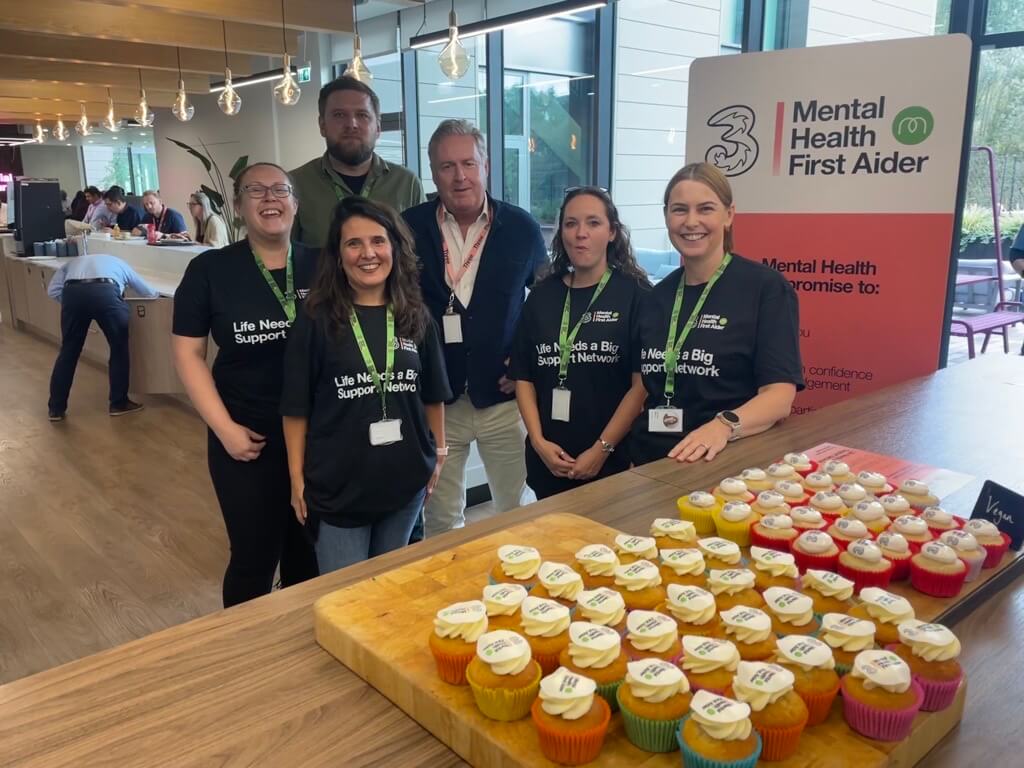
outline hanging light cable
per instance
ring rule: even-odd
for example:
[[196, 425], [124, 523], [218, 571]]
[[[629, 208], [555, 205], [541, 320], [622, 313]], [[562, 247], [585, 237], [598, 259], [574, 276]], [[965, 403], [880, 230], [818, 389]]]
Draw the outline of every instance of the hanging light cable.
[[181, 122], [187, 122], [191, 120], [195, 113], [195, 108], [189, 101], [185, 89], [181, 66], [180, 48], [176, 47], [178, 74], [179, 75], [178, 86], [175, 99], [172, 105], [171, 111], [175, 118]]
[[116, 118], [114, 104], [111, 94], [110, 88], [107, 88], [107, 98], [108, 110], [102, 122], [103, 127], [108, 131], [112, 133], [118, 133], [121, 129], [119, 122]]
[[297, 104], [301, 96], [301, 90], [292, 71], [291, 64], [291, 58], [288, 52], [287, 37], [285, 22], [285, 0], [281, 0], [282, 39], [283, 43], [283, 69], [282, 80], [273, 88], [275, 98], [281, 105], [290, 106]]
[[69, 132], [64, 123], [62, 118], [62, 114], [58, 112], [58, 118], [55, 124], [52, 134], [55, 139], [64, 142], [69, 136]]
[[135, 113], [135, 118], [141, 127], [151, 127], [155, 119], [155, 115], [149, 107], [143, 84], [141, 67], [138, 71], [140, 100]]
[[361, 41], [358, 29], [358, 19], [355, 5], [353, 5], [354, 43], [354, 50], [353, 57], [343, 73], [343, 76], [350, 77], [367, 85], [372, 85], [373, 80], [373, 76], [366, 65], [362, 55], [361, 46]]
[[459, 38], [457, 18], [455, 7], [455, 0], [452, 0], [449, 18], [449, 41], [439, 55], [439, 66], [443, 74], [451, 81], [456, 81], [462, 78], [468, 70], [470, 63], [469, 57]]
[[241, 98], [238, 94], [233, 85], [231, 71], [229, 67], [228, 52], [226, 33], [226, 22], [222, 20], [222, 25], [224, 44], [225, 70], [225, 77], [224, 88], [218, 99], [218, 106], [225, 115], [234, 116], [240, 112], [241, 106]]
[[88, 136], [93, 134], [93, 130], [91, 126], [87, 114], [84, 101], [81, 105], [81, 115], [75, 126], [75, 131], [81, 136]]

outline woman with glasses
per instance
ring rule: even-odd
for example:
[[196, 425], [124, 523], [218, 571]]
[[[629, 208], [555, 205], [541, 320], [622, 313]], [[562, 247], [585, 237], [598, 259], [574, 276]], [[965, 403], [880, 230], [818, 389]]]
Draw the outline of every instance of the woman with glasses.
[[[315, 264], [315, 254], [289, 241], [298, 205], [288, 173], [275, 164], [256, 163], [243, 170], [234, 182], [234, 208], [247, 227], [247, 237], [236, 243], [201, 253], [190, 262], [175, 294], [172, 347], [177, 371], [195, 408], [208, 426], [208, 466], [227, 530], [231, 551], [222, 589], [225, 607], [268, 593], [279, 562], [282, 585], [288, 586], [317, 575], [313, 546], [291, 512], [289, 472], [279, 410], [282, 388], [284, 354], [289, 329], [308, 290]], [[206, 364], [207, 339], [210, 334], [219, 349], [211, 371]]]
[[193, 221], [196, 242], [214, 248], [222, 248], [229, 244], [229, 239], [227, 227], [223, 219], [213, 211], [212, 204], [207, 194], [198, 190], [189, 196], [188, 209]]
[[511, 375], [516, 381], [517, 402], [527, 430], [526, 457], [528, 483], [540, 499], [628, 468], [629, 454], [623, 442], [646, 397], [639, 374], [634, 371], [640, 306], [650, 287], [646, 274], [636, 263], [627, 232], [607, 191], [596, 187], [579, 187], [568, 190], [559, 214], [559, 230], [552, 243], [552, 262], [549, 275], [533, 288], [524, 306], [512, 354]]

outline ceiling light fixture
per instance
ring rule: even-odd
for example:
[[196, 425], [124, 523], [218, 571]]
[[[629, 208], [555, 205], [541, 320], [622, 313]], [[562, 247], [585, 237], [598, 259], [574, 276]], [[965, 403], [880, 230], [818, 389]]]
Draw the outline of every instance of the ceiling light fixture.
[[108, 131], [115, 134], [121, 130], [120, 124], [116, 117], [115, 112], [114, 103], [112, 98], [110, 89], [107, 87], [107, 98], [108, 110], [102, 122], [103, 127]]
[[62, 118], [62, 114], [58, 112], [58, 118], [52, 132], [53, 137], [59, 141], [63, 142], [68, 138], [69, 132], [64, 123]]
[[141, 67], [138, 71], [140, 100], [135, 113], [135, 119], [142, 127], [151, 127], [155, 119], [155, 115], [149, 107], [143, 84]]
[[452, 82], [459, 80], [468, 71], [470, 64], [469, 57], [459, 38], [459, 32], [455, 7], [455, 0], [452, 0], [449, 16], [448, 42], [439, 55], [438, 60], [439, 66], [443, 74]]
[[285, 21], [285, 0], [281, 0], [281, 9], [283, 52], [283, 61], [281, 77], [281, 82], [274, 87], [274, 97], [281, 104], [285, 106], [292, 106], [298, 103], [302, 93], [298, 83], [292, 72], [291, 63], [291, 58], [288, 51]]
[[94, 134], [87, 115], [84, 101], [81, 105], [81, 116], [75, 125], [75, 132], [84, 137]]
[[363, 58], [361, 48], [361, 40], [358, 29], [358, 19], [355, 3], [353, 6], [353, 23], [354, 29], [353, 52], [353, 56], [343, 73], [343, 76], [352, 78], [363, 83], [368, 86], [372, 86], [373, 76]]
[[178, 83], [178, 89], [171, 110], [175, 118], [181, 122], [188, 122], [194, 117], [195, 109], [189, 102], [185, 88], [181, 67], [180, 48], [176, 48], [178, 71], [179, 78]]
[[[536, 21], [589, 10], [604, 8], [608, 5], [608, 0], [565, 0], [533, 9], [516, 12], [503, 16], [472, 23], [464, 26], [458, 30], [460, 39], [464, 39], [475, 36], [505, 29]], [[426, 48], [443, 43], [451, 37], [450, 23], [449, 29], [415, 36], [410, 40], [410, 47], [414, 49]]]
[[42, 128], [41, 122], [37, 119], [33, 135], [33, 139], [35, 143], [43, 144], [46, 140], [46, 129]]
[[229, 116], [235, 116], [240, 112], [241, 106], [241, 98], [233, 87], [231, 71], [229, 67], [227, 42], [226, 33], [226, 22], [222, 21], [224, 44], [225, 68], [225, 78], [218, 101], [218, 105], [222, 112]]

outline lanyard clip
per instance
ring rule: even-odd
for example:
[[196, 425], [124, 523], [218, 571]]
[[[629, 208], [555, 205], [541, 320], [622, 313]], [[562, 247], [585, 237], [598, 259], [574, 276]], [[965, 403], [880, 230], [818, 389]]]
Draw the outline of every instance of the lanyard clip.
[[566, 377], [562, 376], [560, 376], [558, 382], [557, 388], [560, 389], [565, 389], [565, 385]]
[[456, 297], [454, 291], [451, 291], [447, 307], [445, 313], [449, 315], [455, 314], [454, 311], [454, 304]]

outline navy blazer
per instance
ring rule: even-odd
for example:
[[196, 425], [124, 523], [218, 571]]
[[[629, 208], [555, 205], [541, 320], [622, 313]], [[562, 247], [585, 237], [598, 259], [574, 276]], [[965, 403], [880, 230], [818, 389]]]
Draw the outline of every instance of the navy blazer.
[[[486, 241], [479, 257], [480, 261], [469, 306], [465, 308], [456, 298], [455, 309], [462, 316], [463, 344], [443, 344], [448, 376], [454, 399], [467, 392], [475, 408], [485, 408], [515, 398], [500, 391], [498, 382], [507, 372], [508, 359], [527, 289], [540, 269], [548, 263], [548, 256], [539, 225], [528, 212], [516, 206], [487, 197], [494, 215]], [[421, 266], [420, 282], [425, 303], [440, 329], [451, 291], [446, 282], [441, 236], [436, 215], [441, 201], [435, 200], [407, 209], [402, 215], [414, 235], [416, 253]]]

